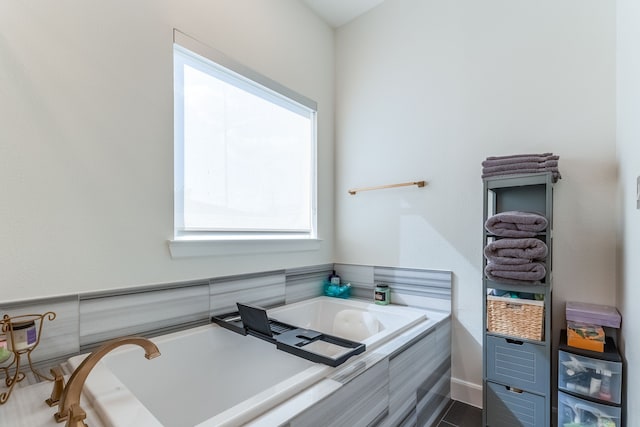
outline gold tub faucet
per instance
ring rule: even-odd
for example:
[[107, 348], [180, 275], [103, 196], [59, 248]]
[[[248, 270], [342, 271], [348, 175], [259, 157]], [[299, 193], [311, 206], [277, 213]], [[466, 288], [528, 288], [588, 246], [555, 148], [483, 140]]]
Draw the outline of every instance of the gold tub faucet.
[[58, 411], [54, 416], [56, 422], [61, 422], [67, 420], [66, 427], [86, 427], [84, 420], [87, 416], [80, 406], [80, 396], [85, 382], [89, 374], [96, 364], [109, 352], [118, 347], [129, 344], [134, 344], [142, 347], [145, 351], [145, 357], [150, 360], [161, 355], [156, 345], [148, 339], [140, 337], [122, 337], [108, 341], [85, 358], [72, 374], [64, 388], [58, 404]]

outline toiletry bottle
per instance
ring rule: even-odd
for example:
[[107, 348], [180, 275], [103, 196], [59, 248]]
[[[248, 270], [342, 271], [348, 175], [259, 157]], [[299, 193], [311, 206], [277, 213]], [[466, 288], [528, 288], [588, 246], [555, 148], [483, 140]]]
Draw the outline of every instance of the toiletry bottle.
[[600, 389], [599, 394], [600, 399], [610, 401], [612, 397], [611, 394], [611, 380], [612, 372], [608, 370], [603, 370], [602, 373]]
[[37, 341], [37, 332], [35, 323], [32, 319], [31, 321], [17, 322], [12, 324], [6, 334], [6, 340], [9, 349], [15, 351], [26, 350], [34, 346]]
[[340, 285], [341, 281], [340, 276], [336, 274], [336, 272], [337, 271], [333, 270], [328, 279], [331, 284], [336, 285]]
[[7, 345], [6, 339], [4, 335], [0, 335], [0, 363], [1, 363], [9, 359], [11, 355], [11, 353]]
[[375, 304], [384, 305], [388, 305], [390, 301], [390, 290], [387, 284], [376, 284], [374, 291], [374, 300]]
[[590, 381], [589, 394], [592, 396], [596, 395], [600, 392], [601, 386], [602, 377], [599, 369], [592, 376]]
[[589, 389], [585, 386], [571, 382], [566, 383], [566, 389], [570, 391], [578, 392], [578, 393], [586, 395], [589, 393]]

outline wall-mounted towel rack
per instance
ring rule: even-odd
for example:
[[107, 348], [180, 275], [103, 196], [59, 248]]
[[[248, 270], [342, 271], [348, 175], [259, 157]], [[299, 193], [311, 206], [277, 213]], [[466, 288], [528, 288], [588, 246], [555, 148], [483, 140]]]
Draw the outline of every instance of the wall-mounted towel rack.
[[354, 195], [359, 192], [374, 190], [400, 187], [416, 185], [418, 187], [423, 187], [427, 184], [424, 180], [422, 181], [418, 181], [402, 183], [385, 185], [352, 189], [348, 190], [348, 194]]

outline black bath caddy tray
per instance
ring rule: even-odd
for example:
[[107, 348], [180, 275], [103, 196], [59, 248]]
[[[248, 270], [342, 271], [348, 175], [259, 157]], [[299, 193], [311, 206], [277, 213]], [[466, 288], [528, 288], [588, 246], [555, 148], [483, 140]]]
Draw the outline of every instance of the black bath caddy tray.
[[[250, 335], [269, 342], [275, 344], [278, 349], [317, 363], [322, 363], [334, 367], [339, 366], [352, 356], [363, 353], [366, 349], [365, 344], [284, 323], [268, 317], [265, 309], [247, 304], [237, 303], [238, 311], [218, 316], [213, 316], [210, 320], [224, 328], [242, 335]], [[318, 346], [324, 346], [338, 352], [334, 355], [327, 355], [313, 350]]]

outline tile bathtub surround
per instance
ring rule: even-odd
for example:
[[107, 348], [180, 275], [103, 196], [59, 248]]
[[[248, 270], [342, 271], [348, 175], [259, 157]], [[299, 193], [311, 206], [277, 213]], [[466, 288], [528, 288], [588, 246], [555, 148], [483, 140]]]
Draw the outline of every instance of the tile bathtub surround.
[[203, 321], [208, 317], [209, 309], [209, 285], [206, 281], [166, 287], [140, 289], [115, 293], [93, 293], [80, 296], [79, 310], [80, 314], [79, 324], [81, 349], [119, 336], [151, 333], [178, 325], [188, 325]]
[[270, 307], [284, 304], [285, 300], [285, 284], [286, 280], [285, 273], [283, 270], [280, 271], [261, 273], [212, 279], [210, 283], [210, 315], [218, 315], [231, 312], [237, 310], [236, 302], [241, 302], [256, 305], [263, 307]]
[[337, 427], [347, 425], [356, 427], [374, 425], [378, 427], [421, 426], [436, 426], [450, 402], [450, 345], [451, 317], [447, 313], [434, 314], [435, 325], [420, 324], [372, 351], [359, 357], [354, 364], [336, 368], [334, 373], [285, 402], [273, 408], [247, 424], [252, 427], [271, 427], [277, 425], [285, 427], [319, 425]]
[[56, 318], [51, 321], [43, 319], [42, 334], [38, 347], [33, 350], [31, 359], [35, 362], [54, 359], [78, 352], [80, 350], [79, 335], [79, 303], [77, 295], [57, 298], [41, 299], [10, 303], [0, 303], [0, 316], [8, 315], [13, 316], [32, 314], [43, 314], [50, 311], [56, 313]]
[[[210, 313], [234, 308], [236, 299], [267, 307], [322, 295], [322, 282], [335, 266], [328, 264], [300, 268], [216, 278], [199, 281], [97, 293], [89, 293], [61, 298], [43, 299], [0, 305], [0, 315], [8, 312], [15, 315], [49, 310], [58, 312], [59, 325], [48, 330], [56, 333], [48, 337], [50, 345], [41, 349], [40, 359], [71, 356], [89, 348], [105, 338], [133, 333], [148, 335], [172, 328], [181, 329], [198, 322], [208, 323]], [[336, 269], [344, 280], [352, 283], [356, 295], [372, 301], [373, 285], [376, 280], [384, 280], [392, 287], [392, 300], [417, 307], [434, 308], [443, 318], [434, 330], [408, 333], [396, 339], [392, 349], [385, 350], [384, 346], [374, 351], [370, 356], [387, 358], [388, 379], [380, 383], [374, 380], [365, 387], [372, 395], [355, 406], [366, 405], [373, 415], [370, 421], [380, 426], [405, 425], [431, 425], [450, 399], [450, 306], [451, 272], [338, 264]], [[336, 404], [343, 401], [340, 396], [360, 382], [348, 379], [340, 386], [337, 378], [330, 380], [344, 390], [337, 394]], [[336, 412], [335, 426], [344, 421], [340, 412]], [[447, 309], [437, 310], [443, 306], [439, 301], [448, 301]], [[388, 409], [376, 405], [382, 402], [389, 405]], [[381, 397], [387, 390], [390, 394], [388, 399]], [[108, 321], [116, 315], [117, 321]]]
[[[50, 407], [44, 402], [45, 398], [50, 396], [52, 385], [48, 382], [42, 382], [35, 384], [23, 386], [24, 380], [15, 387], [24, 386], [19, 390], [15, 390], [7, 402], [1, 406], [0, 413], [0, 426], [7, 427], [54, 427], [58, 426], [63, 427], [65, 424], [56, 424], [52, 415], [56, 412], [57, 407]], [[84, 404], [82, 407], [86, 412], [87, 417], [84, 421], [91, 427], [106, 427], [94, 409], [89, 405]], [[70, 376], [65, 375], [65, 382]]]
[[369, 266], [345, 264], [335, 264], [335, 269], [344, 282], [350, 282], [352, 286], [352, 295], [361, 298], [373, 300], [374, 285], [380, 283], [389, 285], [391, 292], [391, 302], [398, 304], [421, 308], [435, 309], [450, 312], [451, 306], [452, 273], [448, 271], [417, 269], [394, 267]]
[[[419, 324], [361, 358], [352, 365], [337, 368], [325, 379], [278, 406], [282, 410], [269, 411], [248, 424], [254, 427], [323, 425], [338, 427], [346, 425], [361, 427], [368, 425], [385, 426], [405, 426], [428, 425], [417, 420], [439, 419], [436, 414], [441, 414], [440, 406], [445, 407], [448, 402], [449, 371], [447, 364], [449, 357], [447, 353], [450, 348], [450, 315], [435, 314], [435, 324]], [[427, 364], [429, 369], [419, 370], [419, 375], [408, 375], [413, 386], [418, 386], [417, 390], [406, 386], [407, 381], [395, 376], [412, 365]], [[389, 405], [391, 401], [398, 403], [412, 402], [400, 415], [401, 424], [396, 422]], [[14, 427], [29, 427], [36, 424], [21, 421], [29, 418], [19, 411], [16, 416], [8, 419], [19, 420]], [[50, 383], [38, 393], [37, 402], [41, 402], [50, 393]], [[4, 412], [0, 410], [0, 420], [4, 419]], [[31, 410], [22, 406], [22, 411]], [[309, 423], [315, 419], [318, 423]], [[404, 419], [404, 412], [409, 412]], [[445, 361], [444, 366], [439, 360]], [[446, 387], [438, 386], [445, 383]], [[89, 404], [88, 411], [92, 409]]]
[[413, 420], [407, 425], [431, 426], [437, 422], [437, 416], [446, 406], [450, 400], [451, 360], [451, 319], [447, 318], [439, 323], [435, 328], [412, 343], [408, 348], [400, 347], [395, 354], [390, 355], [389, 415], [379, 427], [387, 427], [403, 425], [409, 420]]
[[236, 310], [236, 302], [242, 302], [265, 307], [271, 307], [295, 302], [316, 297], [322, 294], [321, 282], [333, 271], [333, 264], [323, 264], [263, 273], [258, 273], [250, 275], [242, 275], [211, 279], [210, 292], [210, 314], [215, 315]]
[[389, 376], [389, 366], [388, 359], [383, 359], [367, 369], [345, 382], [330, 396], [315, 404], [288, 422], [288, 427], [324, 426], [329, 427], [378, 425], [380, 419], [386, 415], [387, 407]]
[[323, 264], [282, 270], [205, 279], [196, 281], [139, 287], [102, 292], [94, 292], [51, 298], [36, 299], [0, 304], [0, 315], [38, 314], [53, 310], [58, 316], [53, 322], [45, 321], [42, 340], [32, 356], [35, 362], [45, 362], [91, 350], [104, 341], [115, 337], [134, 334], [152, 336], [209, 322], [211, 315], [235, 310], [236, 301], [269, 307], [302, 300], [322, 295], [322, 281], [335, 269], [344, 281], [352, 284], [354, 297], [372, 300], [374, 283], [379, 282], [390, 284], [392, 302], [416, 307], [438, 309], [450, 313], [451, 283], [451, 272], [402, 268], [367, 266], [344, 264]]
[[289, 269], [285, 270], [286, 282], [286, 289], [285, 293], [286, 303], [288, 304], [312, 298], [321, 294], [321, 285], [326, 278], [331, 274], [334, 268], [333, 264], [322, 265]]

